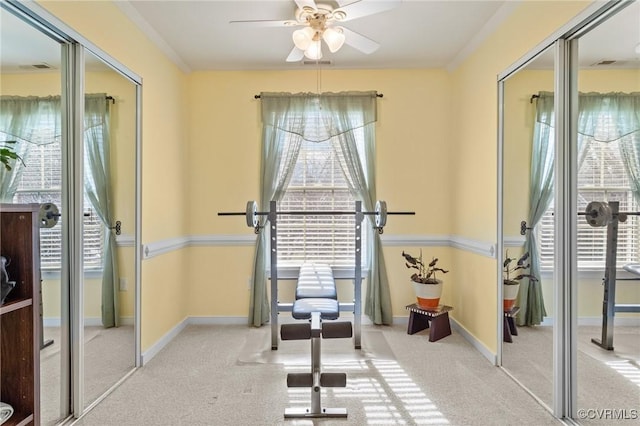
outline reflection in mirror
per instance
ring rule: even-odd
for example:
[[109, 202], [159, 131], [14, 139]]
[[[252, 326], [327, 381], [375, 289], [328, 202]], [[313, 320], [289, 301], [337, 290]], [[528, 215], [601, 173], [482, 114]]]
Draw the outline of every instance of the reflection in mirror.
[[[504, 341], [502, 345], [502, 365], [518, 380], [549, 407], [553, 407], [553, 277], [550, 269], [544, 269], [545, 264], [523, 269], [518, 266], [518, 260], [528, 253], [529, 257], [523, 265], [533, 264], [538, 256], [534, 248], [537, 240], [553, 241], [553, 227], [549, 233], [541, 234], [537, 231], [550, 214], [553, 203], [553, 129], [554, 47], [550, 47], [529, 63], [506, 80], [504, 84], [503, 129], [503, 239], [505, 259], [513, 259], [505, 268], [503, 279], [504, 317]], [[536, 278], [524, 277], [520, 275], [532, 275]]]
[[[1, 45], [0, 52], [1, 75], [0, 140], [4, 142], [12, 140], [18, 141], [13, 145], [23, 161], [14, 162], [11, 172], [1, 166], [0, 175], [0, 192], [4, 203], [53, 203], [60, 209], [62, 200], [61, 135], [61, 49], [60, 44], [2, 8], [0, 12]], [[40, 420], [43, 425], [56, 424], [69, 413], [68, 382], [68, 363], [69, 355], [68, 332], [62, 328], [68, 321], [68, 302], [62, 298], [61, 280], [62, 232], [63, 218], [48, 228], [40, 228], [40, 240], [41, 306], [33, 308], [40, 310], [42, 333], [40, 339]], [[2, 351], [4, 359], [5, 349], [3, 345]]]
[[[578, 407], [588, 414], [579, 420], [585, 424], [602, 424], [603, 420], [630, 419], [640, 400], [640, 270], [635, 274], [624, 270], [625, 265], [640, 264], [640, 216], [630, 215], [624, 222], [611, 220], [598, 227], [590, 226], [583, 216], [576, 218], [578, 231], [578, 260], [579, 281], [575, 289], [578, 299], [577, 337]], [[640, 3], [636, 1], [578, 39], [578, 91], [578, 150], [577, 208], [582, 213], [590, 202], [619, 203], [619, 211], [640, 212], [640, 51], [635, 50], [640, 41]], [[606, 410], [613, 410], [607, 418]]]
[[84, 317], [84, 402], [87, 407], [131, 370], [135, 365], [134, 304], [134, 254], [133, 241], [135, 221], [135, 187], [136, 87], [132, 82], [109, 67], [90, 52], [85, 53], [85, 127], [84, 142], [85, 156], [84, 173], [85, 191], [84, 196], [85, 220], [84, 224], [85, 246]]

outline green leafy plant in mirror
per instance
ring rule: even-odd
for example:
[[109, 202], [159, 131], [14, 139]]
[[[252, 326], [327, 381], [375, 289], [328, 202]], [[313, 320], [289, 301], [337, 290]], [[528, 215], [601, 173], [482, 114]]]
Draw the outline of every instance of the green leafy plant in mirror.
[[12, 170], [12, 165], [18, 160], [24, 165], [22, 159], [15, 151], [12, 146], [18, 142], [10, 140], [11, 141], [4, 141], [0, 142], [0, 161], [8, 171]]
[[538, 281], [537, 277], [526, 272], [530, 267], [530, 263], [527, 263], [529, 256], [529, 252], [526, 252], [518, 258], [510, 258], [507, 250], [503, 264], [503, 270], [504, 274], [503, 279], [504, 284], [509, 285], [516, 285], [524, 278], [528, 278], [532, 281]]
[[405, 264], [407, 268], [419, 270], [411, 276], [411, 280], [418, 283], [429, 284], [437, 284], [436, 272], [440, 272], [444, 274], [450, 272], [436, 266], [438, 258], [433, 257], [431, 263], [425, 264], [422, 259], [422, 251], [421, 249], [419, 257], [415, 257], [403, 251], [402, 254], [406, 262]]

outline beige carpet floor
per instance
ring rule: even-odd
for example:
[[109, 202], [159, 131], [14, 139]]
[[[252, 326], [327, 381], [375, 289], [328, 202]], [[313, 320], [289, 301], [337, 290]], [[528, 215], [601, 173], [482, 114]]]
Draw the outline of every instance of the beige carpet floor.
[[[132, 369], [135, 364], [134, 333], [133, 326], [121, 326], [116, 328], [88, 327], [84, 328], [84, 364], [85, 374], [84, 391], [85, 407], [93, 402]], [[44, 341], [53, 340], [52, 344], [44, 348], [41, 352], [41, 425], [56, 425], [60, 418], [60, 374], [61, 370], [60, 347], [60, 329], [56, 327], [44, 327]]]
[[[640, 416], [640, 327], [626, 327], [616, 326], [614, 333], [614, 351], [607, 351], [592, 343], [590, 338], [600, 338], [601, 328], [593, 326], [579, 326], [578, 331], [577, 376], [578, 392], [577, 403], [578, 409], [592, 410], [589, 417], [582, 419], [581, 423], [591, 425], [617, 424], [620, 420], [613, 418], [607, 419], [593, 410], [618, 410], [619, 415], [632, 416], [632, 409]], [[553, 397], [553, 355], [552, 351], [553, 331], [551, 326], [518, 327], [519, 336], [514, 336], [514, 343], [504, 343], [503, 365], [520, 381], [549, 406]]]
[[412, 425], [426, 424], [455, 425], [554, 425], [559, 423], [500, 369], [493, 366], [456, 332], [437, 342], [429, 342], [427, 331], [408, 336], [404, 325], [385, 327], [363, 326], [362, 350], [355, 350], [350, 339], [323, 340], [323, 358], [324, 372], [347, 372], [347, 388], [323, 388], [323, 407], [345, 407], [348, 411], [348, 419], [284, 420], [284, 408], [309, 406], [310, 389], [286, 387], [286, 373], [307, 371], [309, 363], [309, 342], [281, 342], [277, 351], [270, 351], [269, 327], [253, 328], [238, 325], [200, 326], [191, 325], [186, 328], [166, 347], [77, 423], [81, 425], [151, 425], [155, 426], [170, 425]]

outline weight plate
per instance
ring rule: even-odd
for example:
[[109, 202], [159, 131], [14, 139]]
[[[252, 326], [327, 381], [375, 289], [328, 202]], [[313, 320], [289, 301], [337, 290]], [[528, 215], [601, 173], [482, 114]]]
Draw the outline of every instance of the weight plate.
[[52, 203], [44, 203], [40, 205], [39, 214], [40, 228], [50, 228], [54, 227], [57, 223], [60, 216], [59, 211], [56, 205]]
[[612, 214], [610, 206], [605, 202], [591, 201], [587, 206], [585, 210], [585, 217], [588, 224], [593, 227], [603, 227], [608, 225], [612, 218]]
[[256, 214], [258, 210], [257, 207], [257, 203], [254, 201], [248, 201], [246, 207], [246, 222], [248, 227], [254, 228], [259, 225], [258, 224], [258, 215]]
[[381, 228], [386, 225], [387, 215], [387, 205], [385, 201], [378, 200], [376, 203], [375, 210], [376, 213], [375, 222], [377, 228]]

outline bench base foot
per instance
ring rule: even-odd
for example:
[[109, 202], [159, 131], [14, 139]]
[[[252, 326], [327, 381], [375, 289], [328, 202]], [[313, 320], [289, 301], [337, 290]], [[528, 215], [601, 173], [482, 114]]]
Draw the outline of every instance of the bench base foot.
[[347, 418], [347, 412], [346, 408], [323, 408], [318, 412], [312, 412], [309, 408], [297, 407], [295, 408], [286, 408], [285, 411], [284, 418]]

